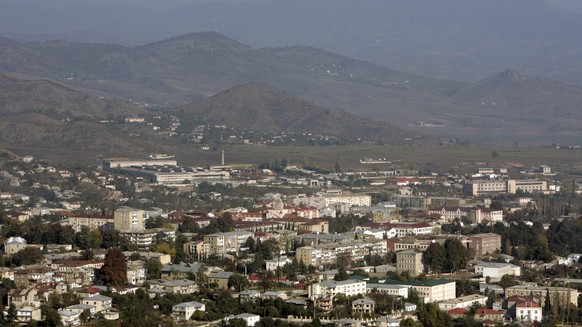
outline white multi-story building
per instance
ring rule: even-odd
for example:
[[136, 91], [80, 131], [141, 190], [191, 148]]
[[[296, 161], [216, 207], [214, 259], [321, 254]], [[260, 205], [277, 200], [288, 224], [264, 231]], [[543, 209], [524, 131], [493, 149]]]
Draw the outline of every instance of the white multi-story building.
[[197, 311], [205, 312], [205, 304], [194, 301], [186, 302], [177, 304], [172, 307], [172, 318], [177, 321], [189, 321], [194, 313]]
[[529, 301], [520, 302], [516, 303], [515, 309], [516, 315], [516, 319], [523, 321], [538, 321], [538, 322], [542, 320], [542, 308], [540, 304], [535, 302]]
[[320, 297], [335, 297], [336, 295], [341, 293], [347, 296], [354, 296], [362, 294], [366, 294], [366, 282], [357, 280], [349, 280], [339, 281], [329, 280], [322, 282], [313, 284], [309, 286], [308, 291], [308, 295], [310, 299], [316, 299]]
[[234, 232], [217, 233], [206, 235], [204, 237], [204, 248], [203, 252], [205, 257], [212, 255], [224, 256], [225, 254], [233, 252], [238, 252], [241, 246], [245, 243], [248, 238], [253, 236], [252, 232], [244, 231], [232, 231]]
[[408, 298], [410, 287], [406, 286], [398, 285], [368, 283], [366, 286], [368, 294], [374, 290], [379, 293], [384, 293], [393, 296], [399, 296], [403, 298]]
[[387, 254], [387, 244], [385, 240], [371, 239], [367, 240], [354, 240], [321, 244], [311, 246], [301, 247], [297, 249], [296, 256], [297, 260], [307, 265], [319, 266], [325, 264], [335, 264], [339, 257], [351, 262], [364, 260], [364, 256], [376, 254], [382, 256]]

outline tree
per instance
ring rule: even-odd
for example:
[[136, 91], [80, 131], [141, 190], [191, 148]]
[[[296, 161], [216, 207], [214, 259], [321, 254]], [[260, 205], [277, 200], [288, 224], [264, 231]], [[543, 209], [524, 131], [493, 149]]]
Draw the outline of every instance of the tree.
[[43, 252], [39, 249], [35, 247], [28, 247], [23, 249], [12, 256], [12, 263], [18, 266], [34, 264], [40, 262], [43, 256]]
[[12, 302], [8, 308], [6, 315], [6, 321], [10, 323], [15, 322], [17, 318], [17, 310], [15, 305]]
[[152, 247], [152, 251], [155, 252], [166, 254], [170, 255], [173, 259], [176, 255], [176, 250], [166, 242], [163, 242]]
[[231, 288], [235, 289], [236, 291], [240, 292], [248, 288], [250, 284], [247, 278], [237, 273], [235, 273], [229, 277], [228, 283], [228, 287]]
[[499, 285], [505, 289], [505, 288], [517, 285], [517, 283], [512, 275], [507, 275], [507, 274], [502, 276], [499, 282]]
[[444, 248], [447, 255], [447, 259], [445, 263], [445, 267], [452, 273], [464, 268], [467, 263], [467, 249], [463, 245], [458, 239], [447, 239], [444, 244]]
[[153, 258], [146, 261], [145, 266], [146, 271], [148, 280], [149, 279], [157, 279], [161, 277], [162, 269], [163, 267], [160, 261], [154, 258]]
[[122, 251], [118, 248], [112, 248], [107, 251], [105, 256], [104, 263], [100, 271], [100, 276], [102, 281], [107, 285], [118, 285], [122, 284], [127, 283], [127, 267], [125, 259]]
[[245, 320], [241, 318], [231, 318], [233, 319], [229, 319], [226, 325], [232, 327], [247, 327], [247, 324]]
[[439, 243], [434, 242], [429, 245], [429, 246], [423, 254], [422, 258], [423, 262], [428, 268], [429, 272], [435, 272], [437, 273], [441, 272], [447, 260], [447, 255], [443, 246]]

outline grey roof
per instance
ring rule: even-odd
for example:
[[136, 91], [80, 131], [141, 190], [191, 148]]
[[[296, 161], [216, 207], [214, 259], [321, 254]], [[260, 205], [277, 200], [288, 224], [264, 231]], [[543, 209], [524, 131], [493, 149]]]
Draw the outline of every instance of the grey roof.
[[233, 274], [232, 272], [227, 272], [221, 271], [223, 272], [214, 272], [209, 274], [208, 277], [209, 278], [219, 278], [226, 279], [230, 278]]
[[205, 266], [203, 263], [194, 262], [196, 263], [186, 263], [182, 262], [178, 264], [172, 264], [163, 266], [162, 271], [163, 272], [169, 272], [190, 273], [197, 273], [201, 270], [199, 269]]
[[354, 304], [375, 304], [375, 301], [374, 301], [370, 299], [358, 299], [352, 302]]
[[90, 297], [85, 298], [82, 300], [100, 301], [111, 301], [112, 299], [113, 298], [109, 297], [99, 294], [97, 294]]
[[186, 308], [187, 307], [191, 307], [200, 308], [204, 306], [205, 305], [199, 302], [193, 301], [189, 301], [191, 302], [186, 302], [177, 304], [172, 307], [182, 307]]

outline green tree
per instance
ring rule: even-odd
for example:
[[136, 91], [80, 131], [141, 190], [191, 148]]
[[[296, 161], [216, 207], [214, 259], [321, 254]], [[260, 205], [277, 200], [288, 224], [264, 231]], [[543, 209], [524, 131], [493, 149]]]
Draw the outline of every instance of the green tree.
[[235, 273], [229, 277], [228, 283], [228, 287], [234, 289], [239, 292], [240, 292], [248, 288], [250, 284], [248, 279], [244, 276], [241, 275], [237, 273]]
[[11, 260], [13, 264], [17, 266], [28, 265], [32, 264], [39, 263], [43, 256], [43, 252], [39, 249], [35, 247], [28, 247], [13, 255]]
[[145, 262], [145, 267], [147, 274], [147, 278], [150, 279], [157, 279], [161, 277], [162, 269], [163, 267], [160, 261], [154, 258], [150, 259]]
[[436, 242], [430, 244], [428, 248], [423, 253], [422, 258], [423, 262], [428, 268], [429, 272], [437, 273], [437, 274], [441, 272], [447, 260], [447, 255], [444, 246], [441, 244]]
[[104, 263], [100, 271], [100, 276], [102, 281], [107, 285], [118, 285], [122, 284], [127, 283], [127, 267], [125, 259], [122, 251], [118, 248], [112, 248], [107, 251], [105, 256]]
[[445, 265], [446, 269], [452, 273], [464, 268], [467, 263], [467, 249], [463, 245], [458, 239], [447, 239], [444, 244], [444, 248], [447, 255], [447, 259]]

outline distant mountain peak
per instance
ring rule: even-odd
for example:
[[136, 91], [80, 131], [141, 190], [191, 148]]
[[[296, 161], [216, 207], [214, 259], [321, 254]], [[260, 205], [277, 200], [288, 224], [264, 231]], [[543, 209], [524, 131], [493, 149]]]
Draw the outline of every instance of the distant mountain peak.
[[227, 50], [240, 52], [241, 51], [247, 51], [251, 49], [250, 47], [243, 44], [220, 33], [211, 31], [209, 32], [189, 33], [168, 39], [145, 45], [137, 48], [144, 49], [158, 49], [161, 47], [170, 50], [175, 50], [180, 48], [198, 51], [208, 51]]

